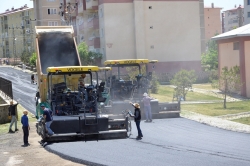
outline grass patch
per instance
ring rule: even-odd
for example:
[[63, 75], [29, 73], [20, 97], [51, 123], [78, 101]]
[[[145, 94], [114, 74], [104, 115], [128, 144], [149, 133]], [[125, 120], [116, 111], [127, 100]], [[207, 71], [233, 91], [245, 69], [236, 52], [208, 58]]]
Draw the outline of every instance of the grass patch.
[[250, 108], [250, 101], [241, 101], [239, 102], [231, 102], [227, 103], [227, 109], [225, 109], [224, 110], [223, 105], [222, 101], [221, 103], [203, 104], [189, 104], [181, 105], [181, 109], [198, 113], [205, 115], [212, 116], [218, 116], [230, 114], [234, 114], [244, 112], [249, 112]]
[[232, 121], [244, 124], [249, 125], [250, 125], [250, 117], [245, 117], [241, 118], [233, 120]]
[[192, 87], [195, 88], [207, 90], [216, 90], [212, 88], [211, 83], [206, 83], [204, 84], [193, 84]]
[[[22, 118], [23, 112], [25, 109], [19, 104], [17, 107], [18, 113], [18, 117], [17, 126], [20, 132], [21, 130], [22, 132], [21, 116]], [[9, 129], [9, 127], [10, 123], [5, 123], [7, 124], [0, 124], [0, 135], [7, 133], [8, 133]], [[34, 117], [33, 119], [32, 116], [30, 113], [30, 111], [28, 115], [29, 121], [29, 123], [37, 121], [38, 120]], [[12, 130], [15, 130], [15, 126], [13, 123]]]
[[[151, 97], [157, 98], [160, 102], [168, 102], [172, 101], [173, 97], [174, 88], [171, 87], [167, 85], [160, 85], [159, 87], [158, 94], [151, 94], [150, 93]], [[190, 91], [187, 93], [186, 100], [187, 101], [199, 101], [206, 100], [204, 101], [218, 100], [222, 100], [222, 99], [212, 96], [200, 93]]]

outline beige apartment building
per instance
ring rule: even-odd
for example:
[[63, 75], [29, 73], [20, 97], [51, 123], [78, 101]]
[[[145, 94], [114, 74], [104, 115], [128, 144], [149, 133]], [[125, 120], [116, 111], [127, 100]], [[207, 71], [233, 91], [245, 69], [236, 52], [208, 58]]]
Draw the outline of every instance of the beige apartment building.
[[205, 49], [204, 16], [204, 7], [203, 0], [117, 0], [77, 0], [78, 4], [78, 14], [76, 19], [78, 43], [83, 42], [87, 43], [91, 51], [99, 52], [103, 54], [103, 60], [114, 59], [123, 59], [138, 58], [157, 59], [159, 62], [155, 70], [161, 72], [166, 72], [177, 71], [181, 69], [188, 69], [201, 70], [201, 54]]
[[36, 25], [39, 26], [60, 26], [62, 21], [59, 12], [60, 11], [59, 9], [61, 1], [62, 0], [32, 0], [33, 2], [34, 12], [35, 10], [34, 16], [36, 20]]
[[26, 5], [23, 6], [19, 8], [14, 8], [8, 9], [4, 12], [0, 14], [0, 38], [1, 36], [0, 43], [0, 58], [20, 58], [21, 54], [25, 51], [30, 52], [34, 52], [34, 47], [33, 43], [34, 39], [34, 35], [33, 31], [34, 27], [33, 18], [34, 12], [33, 8], [26, 7], [28, 6]]
[[206, 43], [214, 36], [217, 34], [221, 34], [222, 32], [221, 12], [222, 7], [215, 7], [213, 2], [210, 7], [205, 6], [204, 9], [204, 19], [205, 31], [205, 35]]

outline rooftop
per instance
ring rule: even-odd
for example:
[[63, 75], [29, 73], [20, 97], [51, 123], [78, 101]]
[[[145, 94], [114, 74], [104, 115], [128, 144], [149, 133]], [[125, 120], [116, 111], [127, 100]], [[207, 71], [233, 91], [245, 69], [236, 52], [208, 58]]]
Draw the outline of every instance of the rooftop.
[[250, 24], [248, 24], [246, 25], [233, 30], [226, 32], [216, 36], [212, 37], [212, 40], [219, 40], [232, 38], [236, 37], [249, 36], [250, 36]]

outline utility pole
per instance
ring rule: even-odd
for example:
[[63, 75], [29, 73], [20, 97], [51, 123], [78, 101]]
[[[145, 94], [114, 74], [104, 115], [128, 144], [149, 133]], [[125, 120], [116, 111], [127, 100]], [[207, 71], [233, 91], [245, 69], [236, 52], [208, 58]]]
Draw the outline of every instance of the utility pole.
[[72, 3], [68, 2], [67, 4], [64, 0], [64, 3], [60, 3], [59, 9], [62, 11], [59, 11], [59, 14], [62, 18], [62, 22], [63, 22], [67, 25], [72, 25], [72, 15], [75, 11], [76, 13], [76, 8], [78, 7], [78, 3]]
[[34, 30], [32, 26], [32, 21], [35, 21], [37, 20], [35, 19], [32, 20], [31, 18], [27, 20], [26, 21], [26, 22], [29, 21], [30, 27], [29, 32], [27, 29], [25, 33], [27, 33], [31, 35], [31, 50], [30, 51], [32, 56], [33, 51], [35, 50], [34, 47], [35, 47], [34, 44], [34, 39], [33, 34], [34, 36]]
[[12, 29], [13, 41], [13, 52], [14, 64], [14, 68], [16, 64], [16, 45], [15, 41], [16, 41], [14, 29], [16, 28], [13, 27], [9, 27], [9, 29]]

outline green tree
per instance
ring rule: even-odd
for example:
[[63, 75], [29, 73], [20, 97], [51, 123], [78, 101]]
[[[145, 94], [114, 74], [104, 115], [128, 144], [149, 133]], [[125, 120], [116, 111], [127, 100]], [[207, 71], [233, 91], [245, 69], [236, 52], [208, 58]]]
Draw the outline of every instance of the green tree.
[[222, 89], [222, 90], [224, 94], [224, 107], [226, 110], [226, 104], [227, 96], [231, 94], [232, 92], [239, 91], [242, 85], [240, 77], [240, 70], [239, 66], [236, 65], [236, 66], [230, 68], [226, 67], [224, 67], [222, 68], [222, 72], [220, 73], [219, 80], [213, 80], [212, 85], [213, 88], [217, 88]]
[[[126, 67], [127, 72], [129, 76], [130, 80], [136, 80], [136, 76], [140, 75], [139, 74], [139, 70], [137, 66], [132, 66], [130, 67]], [[141, 74], [144, 76], [146, 76], [146, 66], [145, 65], [141, 65]]]
[[191, 89], [193, 84], [196, 80], [196, 78], [194, 70], [189, 71], [185, 70], [182, 70], [177, 73], [176, 73], [174, 77], [170, 82], [171, 84], [175, 86], [174, 95], [175, 96], [179, 98], [180, 96], [183, 97], [184, 100], [186, 100], [186, 96], [189, 89]]
[[96, 65], [98, 64], [98, 60], [101, 60], [102, 59], [102, 55], [101, 53], [91, 52], [93, 51], [88, 51], [88, 47], [86, 43], [84, 42], [83, 42], [79, 44], [78, 47], [78, 52], [83, 66], [84, 65]]
[[211, 39], [208, 43], [208, 51], [206, 53], [202, 54], [201, 59], [201, 63], [203, 67], [206, 71], [217, 70], [218, 68], [218, 56], [217, 45], [216, 41], [211, 41]]
[[98, 60], [101, 60], [102, 58], [102, 54], [100, 53], [98, 53], [90, 51], [88, 53], [88, 63], [91, 65], [98, 65]]
[[88, 65], [89, 61], [88, 51], [88, 47], [86, 43], [84, 42], [83, 42], [79, 44], [78, 47], [78, 51], [80, 58], [80, 59], [82, 63], [82, 65]]
[[155, 73], [154, 71], [152, 74], [151, 86], [152, 84], [151, 89], [151, 93], [157, 94], [158, 93], [159, 85], [160, 85], [158, 79], [158, 78]]
[[26, 51], [23, 51], [20, 58], [22, 59], [20, 60], [24, 63], [29, 63], [30, 53]]
[[32, 53], [32, 55], [29, 60], [30, 65], [36, 66], [36, 63], [37, 57], [36, 53]]

